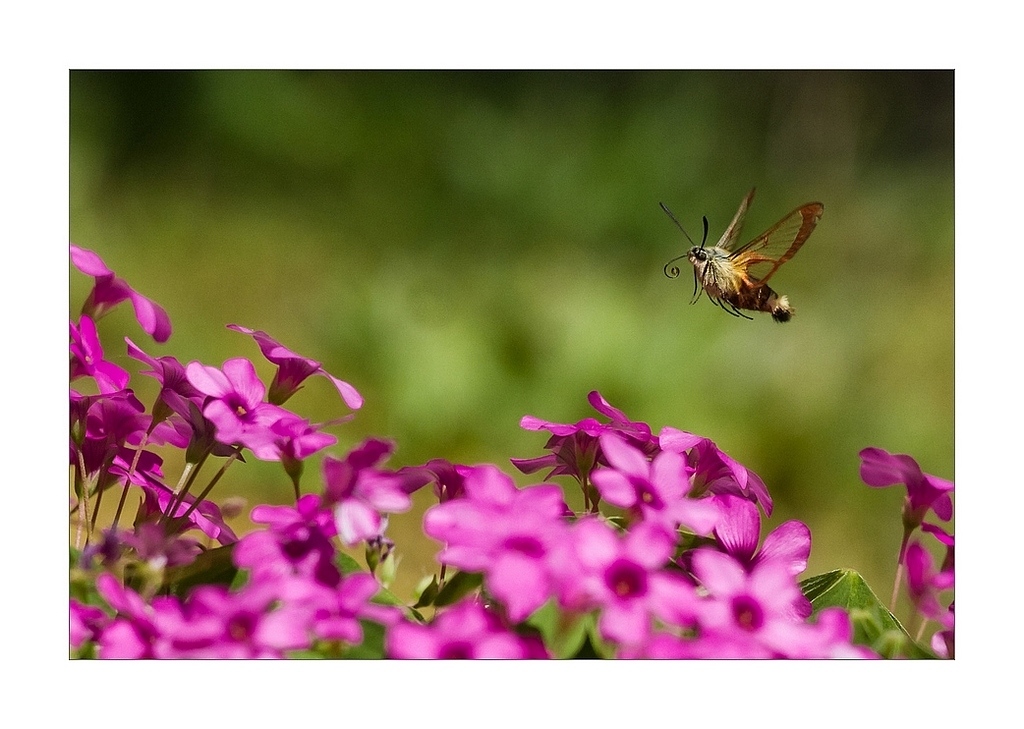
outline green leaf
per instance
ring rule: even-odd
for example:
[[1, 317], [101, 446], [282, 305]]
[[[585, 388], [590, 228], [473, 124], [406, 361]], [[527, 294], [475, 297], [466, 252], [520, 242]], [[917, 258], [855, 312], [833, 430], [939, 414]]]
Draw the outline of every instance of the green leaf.
[[[425, 622], [423, 616], [404, 602], [383, 586], [379, 586], [379, 592], [370, 600], [375, 603], [400, 607], [408, 614], [421, 623]], [[344, 576], [356, 573], [367, 573], [366, 569], [359, 564], [356, 560], [347, 554], [339, 551], [335, 555], [335, 563]]]
[[482, 573], [458, 572], [447, 581], [440, 590], [434, 602], [435, 607], [443, 607], [453, 604], [480, 587], [482, 583]]
[[70, 552], [69, 587], [70, 597], [85, 605], [99, 606], [110, 612], [110, 608], [98, 593], [95, 586], [95, 576], [91, 573], [80, 568], [79, 564], [80, 558], [80, 552], [71, 546]]
[[549, 600], [526, 620], [526, 624], [536, 629], [540, 634], [544, 644], [552, 657], [561, 659], [572, 658], [599, 657], [599, 653], [588, 638], [596, 623], [591, 613], [566, 613], [560, 610], [553, 600]]
[[932, 654], [915, 642], [896, 618], [881, 602], [858, 572], [848, 569], [840, 569], [805, 579], [800, 584], [803, 593], [811, 603], [814, 615], [829, 607], [840, 607], [850, 615], [853, 631], [853, 643], [867, 646], [884, 657], [934, 658]]
[[422, 591], [419, 597], [413, 607], [416, 608], [426, 607], [432, 605], [437, 596], [439, 591], [439, 586], [435, 574], [429, 583]]
[[167, 571], [162, 589], [183, 598], [196, 586], [206, 584], [232, 585], [237, 576], [238, 570], [232, 562], [233, 544], [224, 546], [202, 552], [192, 563], [172, 568]]
[[371, 602], [384, 605], [396, 606], [402, 608], [408, 615], [422, 624], [425, 620], [422, 615], [415, 609], [406, 605], [407, 604], [386, 588], [380, 586], [378, 592], [371, 600]]
[[351, 659], [379, 659], [384, 658], [384, 643], [385, 629], [382, 625], [366, 620], [359, 620], [363, 630], [363, 642], [357, 646], [353, 646], [345, 652], [344, 657]]
[[367, 570], [362, 566], [352, 557], [344, 552], [338, 551], [335, 557], [336, 565], [344, 576], [354, 572], [363, 572]]

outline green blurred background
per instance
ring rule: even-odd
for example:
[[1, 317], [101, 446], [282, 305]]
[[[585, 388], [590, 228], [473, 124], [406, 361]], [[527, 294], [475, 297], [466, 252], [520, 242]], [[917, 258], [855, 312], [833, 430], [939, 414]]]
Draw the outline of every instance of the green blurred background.
[[[566, 423], [593, 414], [585, 397], [594, 388], [634, 419], [704, 434], [763, 477], [777, 504], [762, 533], [791, 518], [807, 522], [814, 538], [808, 575], [841, 566], [859, 569], [887, 602], [899, 543], [902, 490], [870, 490], [858, 480], [858, 451], [867, 445], [912, 454], [926, 472], [953, 478], [953, 72], [72, 72], [70, 153], [71, 240], [100, 254], [109, 267], [169, 310], [175, 333], [166, 345], [156, 345], [140, 331], [126, 305], [100, 325], [108, 356], [135, 373], [140, 368], [123, 354], [125, 334], [149, 352], [218, 365], [231, 356], [248, 356], [268, 382], [273, 372], [250, 338], [225, 329], [229, 322], [263, 330], [357, 387], [367, 400], [353, 421], [336, 429], [338, 457], [368, 434], [396, 440], [393, 468], [441, 457], [464, 463], [495, 462], [523, 485], [540, 479], [518, 475], [507, 458], [541, 455], [546, 436], [517, 426], [524, 413]], [[789, 324], [733, 319], [704, 300], [690, 307], [691, 275], [668, 281], [661, 266], [690, 245], [657, 206], [664, 201], [696, 238], [706, 213], [716, 241], [751, 186], [759, 188], [742, 237], [749, 239], [804, 202], [823, 201], [825, 215], [806, 246], [772, 281], [798, 310]], [[431, 494], [420, 493], [413, 512], [393, 518], [390, 532], [402, 557], [394, 590], [406, 598], [432, 566], [438, 546], [420, 533], [420, 518]], [[234, 465], [212, 497], [243, 496], [249, 504], [289, 502], [291, 488], [278, 463]], [[319, 422], [347, 412], [330, 383], [313, 377], [288, 407]], [[71, 311], [76, 317], [91, 280], [71, 271]], [[306, 468], [305, 491], [319, 489], [319, 457]], [[147, 377], [132, 380], [146, 403], [156, 394]], [[166, 477], [176, 482], [178, 464], [169, 458]], [[248, 507], [233, 525], [249, 530]], [[581, 503], [567, 481], [570, 504]]]

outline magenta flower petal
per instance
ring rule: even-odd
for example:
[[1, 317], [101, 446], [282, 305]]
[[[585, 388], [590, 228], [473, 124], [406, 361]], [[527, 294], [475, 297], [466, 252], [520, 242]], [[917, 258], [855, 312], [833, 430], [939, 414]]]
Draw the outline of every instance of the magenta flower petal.
[[728, 555], [711, 549], [696, 549], [691, 557], [695, 576], [713, 593], [731, 594], [740, 590], [746, 581], [746, 575], [741, 565]]
[[335, 386], [346, 405], [353, 410], [361, 408], [364, 403], [364, 399], [354, 386], [323, 371], [322, 372]]
[[600, 469], [591, 475], [592, 482], [598, 489], [603, 499], [612, 505], [624, 508], [632, 508], [636, 503], [636, 490], [630, 480], [620, 472], [608, 469]]
[[100, 277], [114, 274], [104, 263], [98, 254], [90, 250], [78, 247], [74, 244], [70, 244], [70, 255], [73, 265], [87, 275], [94, 277]]
[[506, 551], [499, 554], [496, 560], [489, 568], [488, 587], [492, 594], [503, 602], [507, 610], [509, 619], [516, 623], [524, 619], [547, 599], [549, 592], [549, 579], [545, 570], [537, 560], [526, 555], [510, 551]]
[[151, 335], [156, 342], [167, 342], [172, 332], [170, 318], [164, 309], [150, 299], [131, 289], [129, 297], [135, 312], [136, 318], [143, 330]]
[[254, 366], [250, 361], [244, 358], [233, 358], [224, 362], [223, 373], [231, 383], [234, 390], [242, 399], [245, 404], [252, 407], [261, 402], [265, 393], [265, 387], [259, 379]]
[[203, 365], [198, 362], [191, 362], [186, 368], [186, 375], [189, 383], [203, 394], [213, 397], [223, 397], [233, 392], [232, 384], [224, 373], [215, 367]]
[[360, 480], [359, 485], [364, 498], [378, 510], [383, 512], [394, 513], [403, 512], [411, 508], [411, 497], [400, 487], [401, 479], [389, 474], [366, 474]]
[[371, 539], [380, 533], [382, 522], [381, 515], [373, 507], [359, 500], [351, 499], [339, 504], [335, 509], [335, 520], [339, 536], [344, 544], [352, 545], [366, 539]]
[[602, 635], [612, 640], [625, 645], [633, 645], [642, 642], [649, 634], [651, 627], [651, 616], [646, 605], [638, 601], [630, 602], [614, 602], [603, 607], [599, 620], [599, 625]]
[[555, 592], [557, 580], [552, 559], [569, 533], [563, 517], [565, 508], [560, 489], [550, 483], [519, 490], [509, 477], [491, 465], [459, 469], [465, 480], [464, 498], [445, 502], [429, 508], [424, 517], [424, 532], [444, 545], [438, 557], [441, 562], [469, 571], [484, 572], [487, 587], [517, 619], [533, 611]]
[[785, 562], [791, 575], [798, 575], [806, 569], [811, 547], [811, 534], [809, 529], [803, 522], [792, 520], [782, 524], [767, 536], [755, 561], [778, 560]]
[[558, 457], [554, 454], [548, 454], [537, 458], [521, 459], [511, 458], [510, 461], [515, 467], [523, 473], [528, 474], [534, 473], [545, 468], [552, 468], [558, 465]]
[[621, 546], [623, 555], [650, 570], [656, 570], [668, 563], [675, 549], [677, 541], [677, 535], [674, 530], [666, 529], [664, 525], [654, 522], [641, 522], [633, 527], [627, 534]]
[[720, 518], [714, 528], [714, 534], [718, 541], [727, 552], [742, 562], [749, 563], [756, 551], [760, 534], [760, 516], [756, 504], [740, 497], [729, 494], [715, 497], [722, 506]]
[[628, 476], [638, 476], [647, 477], [650, 471], [650, 464], [640, 451], [627, 444], [621, 437], [606, 432], [599, 437], [600, 444], [610, 465]]
[[660, 446], [664, 449], [676, 452], [684, 452], [698, 445], [708, 439], [685, 431], [667, 427], [660, 432], [658, 437]]
[[875, 487], [885, 487], [909, 481], [915, 481], [919, 477], [920, 471], [916, 461], [908, 455], [893, 455], [881, 448], [865, 448], [859, 453], [862, 460], [860, 471], [861, 478], [867, 485]]

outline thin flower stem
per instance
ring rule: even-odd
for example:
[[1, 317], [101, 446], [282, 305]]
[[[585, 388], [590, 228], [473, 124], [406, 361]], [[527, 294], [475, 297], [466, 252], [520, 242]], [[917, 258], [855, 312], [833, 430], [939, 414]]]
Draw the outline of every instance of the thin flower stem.
[[891, 613], [895, 611], [895, 607], [902, 581], [904, 565], [904, 560], [910, 534], [908, 531], [905, 530], [900, 549], [898, 559], [898, 564], [895, 577], [892, 595], [890, 602], [889, 609]]
[[200, 457], [196, 463], [185, 462], [186, 463], [178, 483], [175, 488], [175, 492], [169, 502], [168, 507], [160, 521], [167, 521], [177, 509], [180, 506], [195, 480], [202, 466], [209, 455], [209, 450], [206, 450]]
[[76, 532], [75, 547], [80, 550], [82, 547], [82, 526], [88, 523], [88, 509], [86, 504], [88, 497], [88, 483], [85, 477], [86, 471], [84, 460], [84, 456], [80, 448], [78, 449], [77, 456], [76, 483], [75, 483], [78, 500], [79, 522]]
[[89, 535], [95, 532], [103, 494], [106, 489], [102, 488], [97, 491], [96, 501], [94, 505], [89, 527]]
[[921, 622], [919, 628], [915, 637], [916, 642], [920, 643], [921, 639], [922, 638], [929, 620], [926, 616]]
[[175, 529], [189, 517], [197, 508], [224, 474], [229, 466], [240, 456], [241, 448], [242, 447], [238, 446], [200, 494], [194, 500], [185, 513], [179, 517], [175, 517], [172, 523]]
[[111, 528], [116, 529], [121, 515], [131, 481], [131, 477], [135, 474], [141, 455], [143, 449], [147, 443], [151, 431], [154, 426], [151, 423], [150, 430], [144, 434], [140, 443], [136, 448], [134, 457], [127, 474], [125, 482], [112, 523]]
[[122, 492], [116, 510], [115, 515], [112, 522], [111, 529], [116, 529], [125, 503], [130, 483], [130, 481], [126, 480], [122, 488]]
[[889, 607], [889, 612], [894, 613], [897, 599], [902, 580], [903, 570], [902, 560], [898, 565], [895, 577], [894, 585]]

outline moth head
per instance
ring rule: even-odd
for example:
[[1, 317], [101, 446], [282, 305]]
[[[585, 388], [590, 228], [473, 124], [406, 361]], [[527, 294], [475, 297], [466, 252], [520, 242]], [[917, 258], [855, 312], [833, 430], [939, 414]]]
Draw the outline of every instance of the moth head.
[[706, 242], [709, 230], [709, 225], [707, 217], [703, 215], [703, 237], [700, 246], [693, 246], [688, 253], [687, 256], [691, 263], [694, 265], [708, 261], [709, 254], [705, 247]]

